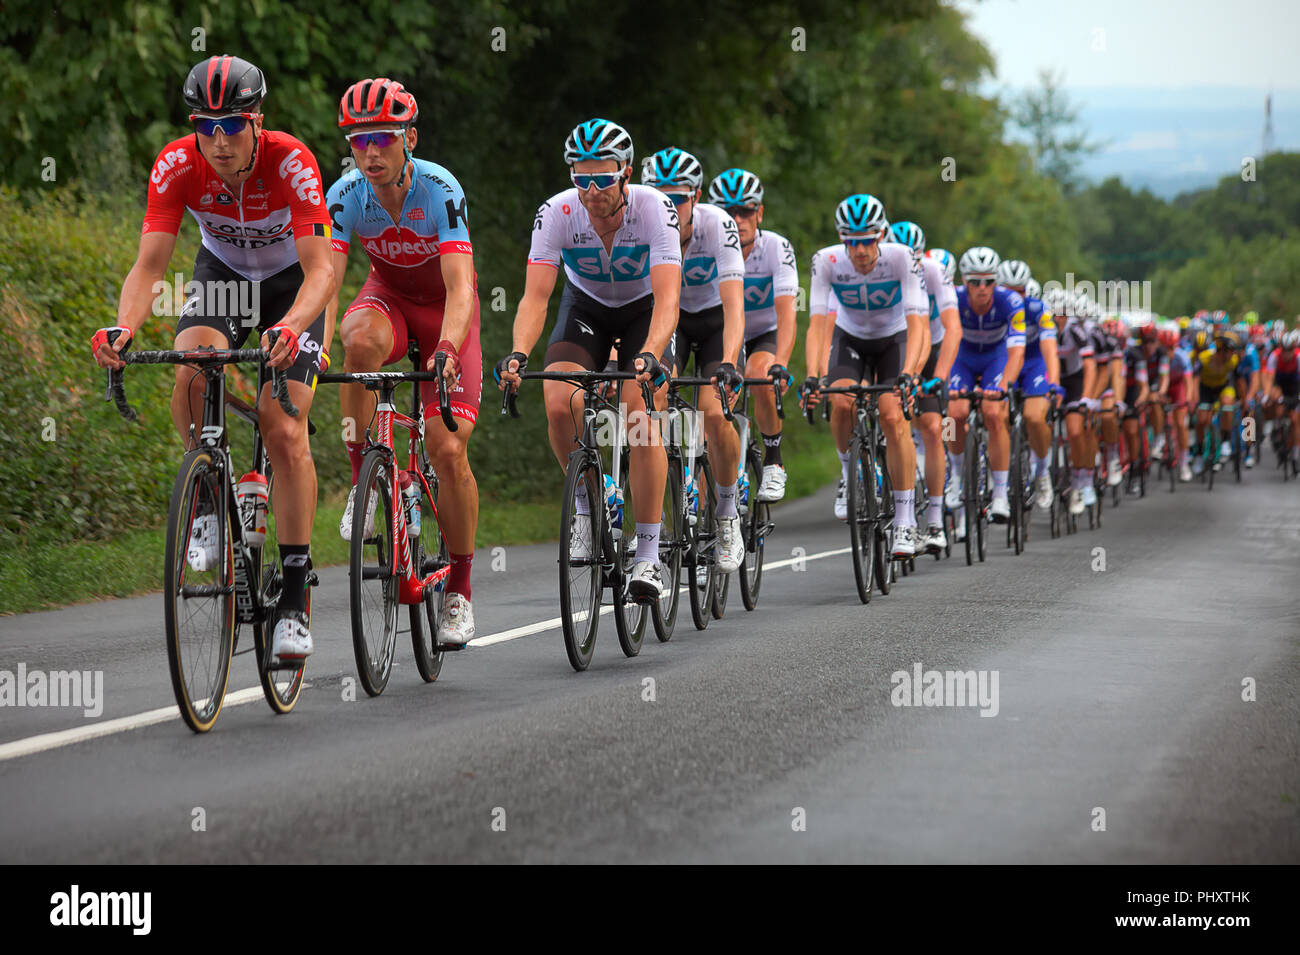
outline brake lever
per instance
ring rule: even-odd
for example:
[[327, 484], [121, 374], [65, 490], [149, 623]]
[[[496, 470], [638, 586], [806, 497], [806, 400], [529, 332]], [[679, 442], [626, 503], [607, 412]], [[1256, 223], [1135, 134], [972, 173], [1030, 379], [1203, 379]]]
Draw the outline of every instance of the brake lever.
[[[288, 381], [287, 369], [278, 369], [272, 368], [272, 391], [280, 406], [288, 416], [295, 418], [299, 416], [300, 412], [290, 398], [287, 385]], [[272, 349], [278, 340], [281, 332], [277, 329], [270, 329], [267, 333]], [[266, 362], [265, 356], [263, 362], [264, 366]], [[269, 350], [265, 355], [269, 357]]]
[[440, 412], [443, 423], [449, 432], [458, 432], [458, 426], [451, 412], [447, 383], [443, 373], [448, 356], [446, 352], [436, 352], [435, 357], [435, 366], [434, 370], [437, 377]]

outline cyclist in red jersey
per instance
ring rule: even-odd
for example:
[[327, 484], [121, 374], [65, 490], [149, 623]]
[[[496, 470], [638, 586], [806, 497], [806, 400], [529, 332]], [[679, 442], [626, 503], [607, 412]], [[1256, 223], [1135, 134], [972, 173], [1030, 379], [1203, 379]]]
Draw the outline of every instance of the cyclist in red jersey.
[[[275, 474], [273, 502], [284, 583], [271, 653], [282, 661], [300, 660], [312, 652], [312, 639], [306, 623], [306, 583], [310, 567], [310, 538], [316, 503], [316, 473], [306, 432], [316, 374], [327, 363], [324, 308], [334, 286], [329, 247], [330, 228], [318, 166], [307, 146], [288, 134], [264, 130], [260, 107], [267, 90], [262, 70], [236, 56], [211, 57], [193, 68], [182, 87], [195, 132], [164, 146], [151, 171], [147, 206], [137, 258], [122, 287], [115, 328], [98, 330], [91, 342], [96, 361], [103, 367], [122, 368], [119, 352], [149, 316], [186, 210], [197, 220], [203, 238], [176, 330], [175, 348], [239, 348], [255, 328], [272, 367], [289, 369], [289, 395], [301, 414], [291, 419], [272, 397], [269, 383], [258, 397], [259, 425]], [[174, 423], [188, 448], [194, 418], [202, 412], [204, 377], [190, 366], [178, 365], [171, 406]], [[218, 560], [216, 514], [196, 518], [186, 560], [199, 571]], [[272, 349], [265, 333], [273, 328], [282, 332]], [[107, 337], [114, 329], [120, 333], [112, 345]]]
[[[468, 461], [467, 446], [476, 422], [481, 392], [480, 312], [465, 196], [449, 170], [410, 154], [417, 142], [415, 97], [399, 83], [382, 77], [353, 83], [340, 100], [338, 124], [347, 136], [356, 168], [342, 176], [328, 191], [336, 292], [327, 309], [332, 321], [353, 235], [365, 250], [371, 265], [369, 276], [344, 315], [340, 329], [345, 351], [345, 372], [371, 372], [406, 357], [409, 340], [416, 339], [426, 370], [433, 370], [437, 353], [448, 355], [444, 369], [451, 413], [460, 420], [454, 433], [441, 421], [437, 384], [422, 383], [426, 445], [439, 480], [438, 523], [448, 545], [450, 568], [437, 630], [440, 642], [465, 645], [475, 635], [470, 583], [478, 510], [477, 486]], [[359, 384], [344, 385], [340, 397], [342, 417], [363, 425], [373, 417], [376, 396]], [[357, 479], [365, 443], [363, 433], [344, 443], [351, 461], [354, 486], [339, 531], [350, 538]], [[372, 524], [375, 502], [370, 502], [366, 525]]]

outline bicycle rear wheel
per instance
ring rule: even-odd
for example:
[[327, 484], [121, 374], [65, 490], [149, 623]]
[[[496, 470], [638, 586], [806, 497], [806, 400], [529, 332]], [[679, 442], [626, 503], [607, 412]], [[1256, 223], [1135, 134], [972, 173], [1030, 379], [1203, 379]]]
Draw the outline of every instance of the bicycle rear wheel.
[[[390, 677], [395, 655], [400, 604], [400, 577], [396, 567], [394, 545], [397, 517], [391, 487], [393, 476], [391, 457], [383, 450], [375, 447], [363, 459], [354, 493], [355, 500], [349, 550], [349, 598], [354, 655], [362, 688], [372, 697], [382, 693]], [[374, 521], [367, 521], [371, 500], [375, 502]]]
[[[561, 617], [564, 645], [571, 667], [580, 672], [587, 668], [592, 657], [598, 627], [603, 587], [602, 552], [603, 515], [604, 509], [603, 478], [596, 459], [585, 451], [577, 451], [570, 456], [562, 500], [559, 570]], [[582, 528], [576, 532], [580, 537], [589, 530], [589, 555], [575, 554], [573, 549], [575, 528]], [[577, 495], [579, 486], [585, 487], [589, 514], [579, 514]]]
[[717, 536], [715, 495], [710, 474], [703, 457], [697, 461], [694, 478], [698, 491], [697, 495], [696, 520], [691, 529], [691, 543], [688, 554], [689, 600], [694, 624], [698, 630], [705, 630], [711, 617], [715, 575], [713, 570]]
[[874, 467], [870, 466], [869, 450], [855, 433], [851, 440], [849, 452], [849, 477], [846, 490], [848, 518], [855, 582], [860, 601], [870, 603], [875, 562], [876, 515], [878, 511], [874, 497], [875, 476]]
[[682, 463], [680, 457], [669, 454], [660, 537], [660, 559], [664, 582], [664, 593], [651, 609], [651, 615], [657, 639], [666, 643], [672, 637], [680, 605], [680, 580], [684, 549], [690, 545], [686, 532], [685, 501], [682, 483]]
[[757, 492], [761, 483], [762, 469], [761, 459], [756, 449], [750, 448], [747, 458], [749, 484], [746, 504], [747, 512], [742, 518], [745, 548], [739, 573], [742, 602], [748, 612], [754, 610], [757, 604], [762, 580], [765, 540], [771, 529], [770, 504], [759, 501]]
[[[169, 505], [164, 572], [164, 608], [168, 661], [174, 695], [183, 720], [195, 732], [206, 732], [213, 727], [224, 702], [235, 638], [234, 568], [232, 534], [228, 523], [228, 487], [222, 461], [205, 448], [190, 450], [182, 460]], [[199, 572], [190, 565], [187, 555], [193, 524], [201, 518], [216, 522], [215, 564]]]

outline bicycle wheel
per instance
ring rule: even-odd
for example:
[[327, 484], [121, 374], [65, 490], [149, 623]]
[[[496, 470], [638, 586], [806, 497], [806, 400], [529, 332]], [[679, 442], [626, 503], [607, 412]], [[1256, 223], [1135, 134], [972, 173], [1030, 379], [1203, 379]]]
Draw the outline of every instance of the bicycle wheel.
[[651, 609], [651, 615], [657, 639], [666, 643], [672, 637], [680, 604], [680, 580], [684, 548], [690, 545], [686, 538], [685, 499], [682, 484], [682, 463], [680, 457], [670, 454], [662, 513], [660, 540], [660, 558], [664, 581], [664, 593]]
[[873, 540], [875, 581], [881, 594], [889, 594], [892, 583], [897, 577], [892, 548], [894, 511], [892, 485], [881, 447], [876, 446], [873, 451], [870, 445], [863, 446], [871, 452], [869, 459], [863, 458], [863, 475], [879, 474], [875, 480], [868, 479], [868, 486], [874, 492], [866, 498], [869, 508], [868, 516], [873, 518], [874, 531]]
[[[440, 673], [445, 653], [437, 649], [440, 639], [437, 628], [445, 594], [445, 577], [442, 585], [426, 588], [422, 602], [409, 608], [410, 627], [413, 651], [418, 673], [424, 682], [435, 682]], [[436, 514], [437, 479], [427, 461], [424, 465], [425, 478], [434, 497], [423, 496], [423, 534], [413, 542], [413, 559], [422, 579], [449, 564], [449, 550], [445, 539], [438, 528], [438, 549], [436, 555], [429, 555], [424, 543], [437, 526], [437, 520], [430, 520], [428, 516]]]
[[976, 457], [978, 496], [978, 502], [976, 528], [977, 533], [978, 555], [980, 562], [985, 562], [987, 553], [987, 541], [988, 509], [990, 500], [989, 485], [989, 472], [987, 460], [987, 439], [985, 434], [981, 433]]
[[[272, 526], [268, 526], [266, 545], [256, 550], [253, 559], [254, 572], [252, 578], [260, 580], [263, 604], [271, 609], [265, 620], [253, 625], [254, 644], [260, 680], [264, 696], [273, 712], [282, 715], [291, 711], [298, 701], [304, 681], [305, 663], [299, 664], [296, 668], [270, 669], [267, 664], [275, 627], [280, 617], [276, 609], [282, 587], [282, 579]], [[313, 572], [306, 591], [306, 608], [309, 628], [311, 617]]]
[[875, 558], [875, 516], [878, 511], [874, 496], [875, 481], [874, 468], [870, 466], [869, 451], [864, 445], [860, 435], [855, 433], [851, 440], [849, 452], [850, 458], [849, 477], [846, 490], [847, 504], [847, 522], [849, 527], [855, 582], [860, 600], [865, 604], [870, 602]]
[[629, 599], [627, 588], [634, 562], [636, 546], [635, 522], [633, 516], [634, 502], [630, 495], [627, 477], [627, 459], [624, 455], [620, 485], [624, 494], [624, 505], [619, 538], [615, 545], [618, 560], [610, 576], [613, 611], [620, 646], [626, 657], [633, 657], [639, 654], [643, 642], [647, 619], [650, 612], [649, 607]]
[[978, 520], [979, 498], [978, 463], [976, 459], [978, 452], [977, 438], [975, 424], [968, 419], [968, 428], [964, 448], [964, 462], [963, 489], [965, 528], [964, 538], [966, 561], [968, 566], [972, 565], [977, 545], [976, 541]]
[[705, 630], [712, 614], [713, 589], [715, 581], [713, 562], [717, 531], [716, 526], [715, 495], [704, 459], [699, 458], [693, 476], [696, 487], [695, 521], [691, 526], [687, 568], [689, 600], [694, 624], [698, 630]]
[[[356, 486], [349, 556], [349, 603], [354, 655], [362, 687], [369, 696], [379, 696], [383, 691], [391, 674], [395, 655], [400, 604], [400, 580], [394, 548], [397, 518], [391, 487], [393, 476], [391, 457], [384, 449], [374, 448], [363, 459]], [[367, 536], [367, 518], [370, 500], [375, 500], [374, 516]]]
[[1020, 459], [1020, 452], [1022, 445], [1022, 437], [1018, 427], [1011, 427], [1009, 436], [1011, 442], [1008, 479], [1009, 507], [1009, 519], [1007, 523], [1007, 532], [1006, 547], [1013, 548], [1017, 555], [1021, 553], [1022, 548], [1019, 525], [1023, 518], [1022, 503], [1023, 505], [1022, 463]]
[[761, 483], [762, 463], [757, 449], [751, 447], [747, 456], [747, 464], [749, 483], [746, 505], [747, 512], [742, 518], [745, 546], [739, 578], [742, 603], [747, 611], [753, 611], [757, 604], [762, 582], [765, 540], [771, 529], [770, 504], [757, 499], [757, 490]]
[[[710, 602], [710, 610], [714, 619], [722, 619], [724, 613], [729, 590], [731, 575], [717, 570], [715, 561], [713, 575], [713, 591]], [[709, 484], [711, 489], [716, 488], [716, 484], [709, 468]], [[715, 529], [716, 527], [716, 498], [714, 502], [715, 512]], [[713, 551], [716, 560], [717, 549], [716, 544]]]
[[[183, 720], [195, 733], [211, 730], [222, 708], [227, 686], [236, 630], [234, 593], [235, 582], [232, 538], [226, 506], [229, 493], [222, 461], [205, 448], [190, 450], [182, 459], [169, 504], [164, 573], [164, 612], [169, 670], [175, 698]], [[195, 520], [207, 518], [216, 522], [215, 565], [200, 572], [188, 563], [187, 553]]]
[[[585, 451], [576, 451], [570, 457], [566, 475], [561, 511], [559, 574], [561, 617], [564, 645], [571, 667], [580, 672], [587, 668], [592, 657], [598, 627], [603, 587], [602, 546], [604, 501], [602, 473], [595, 458]], [[575, 526], [590, 532], [588, 554], [574, 554]], [[578, 514], [578, 486], [585, 486], [589, 514]]]

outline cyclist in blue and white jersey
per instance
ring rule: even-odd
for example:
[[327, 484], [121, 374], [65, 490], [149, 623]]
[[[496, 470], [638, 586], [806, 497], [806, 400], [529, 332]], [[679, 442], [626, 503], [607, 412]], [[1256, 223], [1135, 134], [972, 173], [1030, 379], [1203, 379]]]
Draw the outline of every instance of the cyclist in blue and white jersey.
[[[997, 286], [998, 254], [989, 247], [972, 247], [962, 255], [959, 266], [964, 284], [956, 290], [963, 336], [949, 381], [950, 390], [957, 391], [979, 388], [989, 397], [1000, 396], [1018, 376], [1023, 366], [1025, 338], [1024, 302], [1018, 292]], [[981, 408], [988, 433], [988, 457], [993, 479], [993, 495], [989, 513], [994, 523], [1004, 523], [1009, 519], [1008, 484], [1010, 453], [1007, 404], [1003, 401], [990, 401]], [[970, 411], [969, 400], [950, 400], [949, 411], [955, 423], [954, 439], [949, 442], [952, 476], [948, 491], [948, 506], [958, 514], [958, 538], [965, 534], [962, 483], [966, 421]]]
[[[799, 290], [795, 253], [789, 241], [775, 232], [760, 228], [764, 212], [762, 183], [754, 173], [736, 167], [723, 172], [710, 183], [709, 202], [726, 210], [736, 220], [744, 262], [744, 283], [746, 378], [772, 377], [784, 393], [792, 379], [787, 369], [796, 338], [795, 298]], [[754, 391], [755, 416], [764, 445], [763, 472], [757, 500], [772, 503], [784, 497], [787, 476], [781, 452], [783, 424], [776, 412], [775, 396], [768, 388]]]
[[934, 386], [947, 381], [961, 340], [961, 330], [955, 291], [951, 277], [939, 259], [925, 254], [925, 234], [918, 224], [910, 221], [892, 223], [890, 231], [895, 241], [911, 248], [921, 266], [923, 280], [929, 303], [929, 346], [919, 382], [933, 386], [917, 398], [918, 428], [925, 453], [925, 480], [928, 503], [926, 533], [921, 545], [930, 553], [938, 554], [947, 543], [942, 520], [942, 507], [946, 457], [942, 437], [941, 400]]
[[[663, 367], [677, 323], [681, 281], [681, 252], [678, 217], [671, 201], [655, 188], [629, 184], [634, 149], [631, 137], [621, 126], [601, 118], [580, 123], [568, 136], [564, 153], [574, 185], [541, 204], [535, 217], [524, 294], [515, 316], [512, 353], [497, 363], [495, 374], [501, 386], [518, 386], [529, 353], [544, 329], [548, 301], [561, 266], [567, 279], [544, 360], [547, 372], [603, 370], [613, 345], [617, 342], [619, 368], [639, 374], [637, 380], [625, 382], [622, 399], [628, 409], [628, 430], [657, 435], [645, 415], [637, 382], [662, 382], [667, 377]], [[634, 501], [637, 546], [629, 591], [637, 600], [657, 600], [663, 590], [658, 541], [668, 461], [662, 441], [652, 440], [631, 445], [629, 482]], [[574, 421], [582, 418], [572, 385], [546, 380], [544, 389], [550, 444], [562, 468], [576, 444]], [[595, 551], [588, 522], [579, 520], [570, 529], [570, 555], [588, 557]], [[590, 501], [580, 489], [577, 507], [580, 514], [601, 503]]]
[[1025, 397], [1023, 412], [1032, 457], [1032, 477], [1036, 486], [1035, 504], [1042, 510], [1050, 509], [1052, 489], [1048, 467], [1051, 441], [1051, 430], [1046, 418], [1048, 395], [1053, 390], [1060, 391], [1060, 367], [1057, 349], [1057, 328], [1052, 313], [1045, 308], [1041, 296], [1041, 286], [1033, 279], [1028, 265], [1020, 260], [1004, 260], [999, 267], [998, 283], [1019, 293], [1025, 301], [1025, 323], [1026, 339], [1024, 363], [1017, 385]]
[[[855, 194], [842, 201], [836, 209], [836, 225], [842, 242], [819, 250], [812, 258], [810, 308], [811, 316], [806, 347], [810, 356], [826, 355], [826, 340], [830, 340], [828, 375], [833, 388], [863, 383], [897, 384], [900, 391], [909, 393], [928, 356], [928, 302], [920, 265], [908, 247], [882, 241], [888, 233], [884, 205], [872, 195]], [[886, 440], [886, 461], [894, 491], [895, 507], [893, 557], [913, 556], [917, 541], [914, 506], [915, 452], [898, 394], [889, 393], [878, 398], [879, 417]], [[852, 395], [832, 395], [831, 428], [842, 465], [842, 474], [834, 508], [835, 517], [846, 521], [849, 448], [856, 411]], [[832, 292], [839, 302], [832, 332], [826, 315]], [[814, 399], [818, 383], [810, 376], [803, 389]]]
[[[690, 154], [672, 147], [654, 153], [642, 163], [642, 182], [665, 193], [677, 209], [683, 262], [679, 318], [673, 347], [674, 375], [684, 371], [693, 353], [697, 375], [716, 379], [730, 395], [739, 390], [742, 377], [737, 368], [745, 325], [742, 286], [744, 264], [736, 222], [719, 207], [699, 203], [704, 173], [697, 159]], [[718, 569], [727, 574], [738, 568], [745, 550], [736, 498], [741, 450], [738, 432], [728, 423], [715, 390], [705, 388], [699, 392], [699, 409], [717, 478]]]

